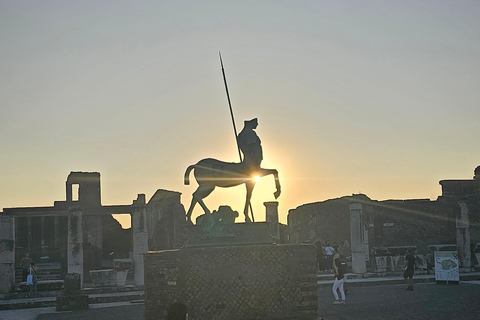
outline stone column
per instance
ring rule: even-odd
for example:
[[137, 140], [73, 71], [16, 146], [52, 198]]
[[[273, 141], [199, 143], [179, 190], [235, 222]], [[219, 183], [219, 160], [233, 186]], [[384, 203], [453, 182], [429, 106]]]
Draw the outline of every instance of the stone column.
[[68, 212], [68, 242], [67, 255], [68, 267], [67, 272], [80, 274], [81, 278], [81, 285], [83, 286], [84, 277], [83, 268], [84, 265], [83, 258], [83, 209], [79, 207], [69, 207]]
[[144, 286], [144, 255], [148, 250], [148, 234], [146, 221], [147, 215], [147, 210], [146, 206], [139, 203], [135, 203], [132, 215], [132, 223], [133, 245], [134, 273], [134, 281], [135, 285], [140, 286]]
[[350, 203], [350, 229], [351, 241], [352, 263], [352, 269], [353, 273], [359, 273], [363, 274], [367, 272], [366, 265], [365, 241], [364, 236], [364, 227], [363, 222], [362, 203]]
[[264, 202], [264, 204], [266, 208], [266, 222], [268, 222], [272, 223], [271, 235], [274, 242], [279, 242], [280, 240], [279, 227], [278, 206], [278, 202], [277, 201], [273, 201], [271, 202]]
[[264, 204], [266, 208], [266, 222], [273, 222], [277, 223], [279, 222], [278, 213], [278, 203], [277, 201], [273, 201], [271, 202], [264, 202]]
[[31, 252], [32, 250], [33, 237], [32, 230], [32, 217], [29, 216], [27, 219], [27, 229], [28, 234], [27, 245], [27, 252]]
[[45, 229], [46, 231], [45, 220], [46, 216], [42, 216], [41, 219], [41, 254], [42, 256], [46, 256], [48, 253], [48, 247], [46, 243], [46, 234]]
[[461, 209], [457, 211], [456, 218], [456, 239], [457, 249], [459, 256], [459, 266], [461, 270], [466, 271], [470, 271], [472, 266], [471, 259], [470, 243], [469, 216], [469, 212], [468, 207], [466, 201], [462, 200], [457, 203]]
[[60, 246], [60, 238], [59, 221], [59, 217], [57, 216], [54, 217], [54, 222], [55, 226], [54, 229], [55, 235], [54, 239], [55, 248], [57, 248], [57, 250]]
[[0, 214], [0, 294], [10, 293], [15, 291], [15, 221], [13, 215]]

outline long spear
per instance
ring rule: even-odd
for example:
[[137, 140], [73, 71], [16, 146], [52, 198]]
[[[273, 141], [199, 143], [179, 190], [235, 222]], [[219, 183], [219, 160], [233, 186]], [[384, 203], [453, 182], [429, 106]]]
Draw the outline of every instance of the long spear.
[[[226, 78], [222, 59], [220, 51], [219, 54], [222, 70], [223, 78], [227, 96], [230, 112], [232, 122], [235, 136], [235, 139], [239, 156], [241, 162], [243, 161], [240, 149], [238, 142], [238, 136], [235, 123], [233, 111], [230, 99], [227, 82]], [[249, 206], [252, 217], [252, 221], [255, 222], [254, 217], [253, 210], [251, 204], [249, 202]]]

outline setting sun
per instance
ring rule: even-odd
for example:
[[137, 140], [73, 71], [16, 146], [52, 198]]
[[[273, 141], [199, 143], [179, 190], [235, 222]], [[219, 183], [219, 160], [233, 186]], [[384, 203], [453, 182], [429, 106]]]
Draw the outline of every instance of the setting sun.
[[260, 176], [256, 176], [253, 178], [254, 182], [256, 182], [260, 181]]

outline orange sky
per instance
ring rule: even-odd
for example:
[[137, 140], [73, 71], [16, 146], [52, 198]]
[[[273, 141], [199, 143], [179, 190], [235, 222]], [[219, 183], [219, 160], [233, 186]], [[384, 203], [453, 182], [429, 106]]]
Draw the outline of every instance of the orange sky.
[[[187, 166], [207, 157], [233, 162], [238, 159], [217, 51], [222, 51], [237, 126], [240, 131], [245, 119], [259, 118], [257, 133], [262, 140], [265, 167], [279, 169], [283, 192], [279, 200], [280, 221], [285, 223], [288, 210], [303, 204], [361, 192], [373, 199], [437, 198], [441, 191], [437, 181], [444, 179], [470, 179], [480, 162], [478, 142], [480, 88], [480, 5], [474, 1], [400, 1], [317, 1], [284, 2], [272, 1], [223, 1], [133, 2], [121, 1], [79, 2], [28, 1], [0, 3], [0, 112], [0, 207], [51, 206], [53, 201], [65, 199], [64, 182], [70, 171], [94, 171], [102, 173], [102, 204], [129, 204], [142, 192], [149, 198], [160, 188], [182, 192], [182, 201], [187, 210], [195, 184], [183, 186], [183, 175]], [[241, 213], [245, 195], [242, 186], [226, 190], [217, 190], [205, 201], [212, 211], [225, 203]], [[257, 183], [252, 200], [257, 221], [264, 218], [263, 202], [273, 200], [274, 182], [270, 176]], [[198, 207], [193, 216], [202, 212]]]

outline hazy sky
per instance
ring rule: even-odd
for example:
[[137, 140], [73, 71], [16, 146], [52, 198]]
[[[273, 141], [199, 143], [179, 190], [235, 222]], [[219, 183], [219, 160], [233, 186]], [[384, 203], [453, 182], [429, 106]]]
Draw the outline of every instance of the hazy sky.
[[[264, 153], [263, 167], [279, 169], [283, 193], [279, 199], [280, 220], [285, 223], [288, 210], [303, 204], [362, 192], [374, 199], [436, 198], [442, 191], [437, 181], [444, 179], [472, 179], [474, 168], [480, 164], [479, 130], [480, 120], [480, 1], [190, 1], [0, 1], [0, 207], [51, 206], [55, 200], [65, 200], [65, 181], [70, 171], [100, 171], [103, 204], [130, 204], [138, 193], [145, 193], [148, 200], [158, 188], [182, 192], [183, 205], [188, 208], [196, 183], [184, 187], [183, 177], [186, 167], [208, 156], [234, 163], [238, 158], [218, 56], [222, 52], [238, 130], [243, 127], [243, 120], [257, 117]], [[213, 210], [223, 203], [242, 213], [245, 187], [216, 190], [205, 202]], [[273, 201], [274, 178], [266, 177], [256, 185], [252, 201], [257, 220], [264, 220], [264, 201]], [[193, 216], [203, 212], [199, 206]]]

